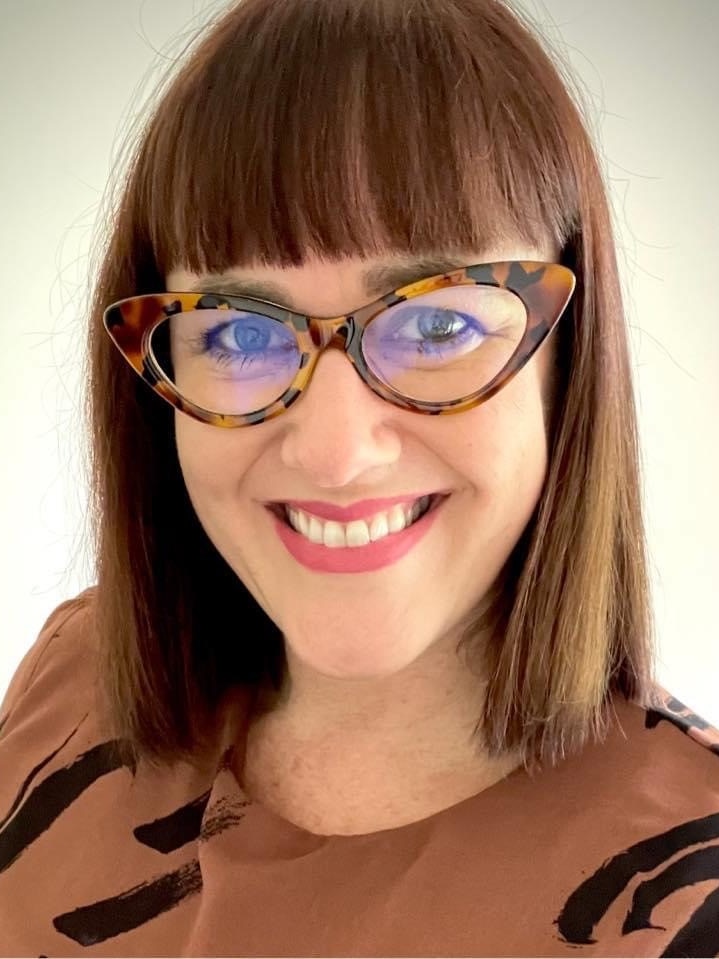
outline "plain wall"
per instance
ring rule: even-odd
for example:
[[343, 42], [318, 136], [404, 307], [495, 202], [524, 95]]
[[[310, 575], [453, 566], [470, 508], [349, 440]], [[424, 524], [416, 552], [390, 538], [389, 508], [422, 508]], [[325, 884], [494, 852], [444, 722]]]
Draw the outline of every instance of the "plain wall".
[[[657, 627], [659, 681], [709, 720], [719, 725], [719, 645], [715, 615], [719, 573], [719, 311], [717, 292], [719, 268], [719, 1], [710, 0], [528, 0], [524, 4], [575, 71], [590, 109], [589, 122], [600, 141], [619, 232], [619, 255], [637, 377], [649, 544]], [[166, 62], [181, 49], [181, 37], [223, 4], [178, 0], [1, 0], [0, 67], [0, 282], [3, 291], [0, 330], [0, 437], [3, 453], [0, 475], [0, 607], [4, 621], [0, 651], [0, 695], [52, 608], [94, 580], [85, 538], [86, 493], [82, 462], [83, 422], [81, 384], [90, 263], [88, 258], [98, 206], [122, 136]]]

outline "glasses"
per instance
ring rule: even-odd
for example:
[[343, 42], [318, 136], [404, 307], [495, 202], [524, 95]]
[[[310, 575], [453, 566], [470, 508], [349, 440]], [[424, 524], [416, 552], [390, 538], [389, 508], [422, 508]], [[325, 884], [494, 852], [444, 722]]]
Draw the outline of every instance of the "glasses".
[[378, 396], [405, 410], [428, 415], [454, 414], [471, 409], [490, 399], [518, 373], [552, 331], [569, 302], [577, 282], [573, 273], [563, 265], [530, 261], [507, 261], [470, 266], [410, 283], [345, 316], [325, 318], [304, 315], [265, 300], [225, 294], [170, 292], [130, 297], [108, 306], [103, 315], [105, 329], [129, 364], [155, 392], [174, 407], [197, 420], [220, 427], [233, 428], [254, 425], [276, 417], [290, 407], [308, 387], [322, 351], [333, 347], [344, 352], [365, 384]]

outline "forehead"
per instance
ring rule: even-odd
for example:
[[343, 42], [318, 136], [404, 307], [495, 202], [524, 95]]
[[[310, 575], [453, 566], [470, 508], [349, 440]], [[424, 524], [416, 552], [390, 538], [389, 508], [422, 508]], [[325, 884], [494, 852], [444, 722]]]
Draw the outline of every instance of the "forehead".
[[309, 258], [300, 266], [273, 266], [259, 263], [239, 265], [219, 273], [196, 273], [180, 268], [172, 270], [167, 277], [167, 289], [178, 292], [203, 292], [256, 297], [299, 311], [307, 299], [315, 299], [325, 291], [332, 298], [334, 294], [358, 298], [365, 301], [377, 298], [422, 278], [438, 275], [468, 265], [514, 259], [553, 261], [559, 252], [551, 242], [535, 248], [519, 242], [487, 249], [448, 254], [440, 252], [416, 256], [396, 254], [377, 258], [350, 257], [334, 260]]

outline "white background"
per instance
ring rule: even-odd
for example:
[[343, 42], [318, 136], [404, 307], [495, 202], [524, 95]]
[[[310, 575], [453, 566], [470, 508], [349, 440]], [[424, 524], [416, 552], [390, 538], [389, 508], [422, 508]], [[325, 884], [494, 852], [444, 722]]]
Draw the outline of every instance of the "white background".
[[[719, 725], [719, 638], [715, 613], [719, 582], [719, 71], [719, 0], [525, 0], [525, 5], [577, 76], [609, 178], [620, 241], [620, 255], [639, 394], [649, 538], [661, 683], [712, 722]], [[177, 0], [0, 0], [0, 290], [0, 609], [3, 620], [0, 650], [0, 694], [52, 608], [94, 580], [84, 532], [86, 494], [81, 454], [83, 435], [81, 399], [82, 354], [94, 223], [121, 138], [167, 63], [195, 27], [223, 4]]]

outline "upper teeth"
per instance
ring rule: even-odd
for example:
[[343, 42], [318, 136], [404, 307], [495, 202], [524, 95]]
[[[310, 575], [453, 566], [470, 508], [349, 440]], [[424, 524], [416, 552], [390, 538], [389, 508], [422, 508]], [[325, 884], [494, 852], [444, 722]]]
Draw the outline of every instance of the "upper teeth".
[[378, 540], [392, 533], [396, 533], [406, 528], [428, 507], [431, 497], [425, 495], [413, 504], [403, 505], [399, 504], [386, 511], [378, 513], [368, 520], [358, 520], [345, 524], [334, 521], [322, 520], [301, 510], [285, 506], [286, 515], [293, 528], [314, 543], [321, 544], [331, 548], [344, 547], [359, 547]]

